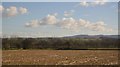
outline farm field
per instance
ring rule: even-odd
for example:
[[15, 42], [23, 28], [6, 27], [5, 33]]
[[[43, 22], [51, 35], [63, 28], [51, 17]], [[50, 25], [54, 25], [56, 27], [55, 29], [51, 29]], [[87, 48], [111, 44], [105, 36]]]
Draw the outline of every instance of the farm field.
[[2, 53], [2, 64], [5, 65], [117, 65], [118, 63], [118, 51], [116, 50], [3, 50]]

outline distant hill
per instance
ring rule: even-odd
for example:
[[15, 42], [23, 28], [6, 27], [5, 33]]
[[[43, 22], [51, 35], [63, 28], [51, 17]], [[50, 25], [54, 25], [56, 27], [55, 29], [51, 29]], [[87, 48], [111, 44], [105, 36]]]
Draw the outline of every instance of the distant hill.
[[[83, 38], [90, 39], [97, 38], [95, 39], [102, 38], [111, 38], [118, 39], [120, 35], [73, 35], [69, 36], [66, 36], [62, 37], [63, 38]], [[8, 35], [10, 36], [6, 35], [2, 35], [4, 36], [1, 36], [1, 38], [33, 38], [31, 37], [24, 37], [23, 35], [23, 37], [15, 35]], [[43, 37], [46, 38], [61, 38], [61, 37]], [[32, 37], [35, 38], [44, 38], [42, 37]]]
[[65, 36], [65, 38], [86, 38], [88, 39], [91, 38], [89, 39], [94, 38], [111, 38], [118, 39], [118, 35], [75, 35], [73, 36]]

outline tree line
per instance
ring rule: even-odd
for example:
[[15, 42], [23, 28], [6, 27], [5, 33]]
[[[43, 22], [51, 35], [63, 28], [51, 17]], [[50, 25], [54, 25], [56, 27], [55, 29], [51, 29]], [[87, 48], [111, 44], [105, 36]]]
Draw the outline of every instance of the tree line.
[[77, 49], [82, 49], [97, 48], [118, 48], [118, 41], [119, 43], [118, 39], [104, 38], [93, 39], [79, 38], [2, 38], [2, 49], [8, 50], [9, 49], [49, 49], [62, 50]]

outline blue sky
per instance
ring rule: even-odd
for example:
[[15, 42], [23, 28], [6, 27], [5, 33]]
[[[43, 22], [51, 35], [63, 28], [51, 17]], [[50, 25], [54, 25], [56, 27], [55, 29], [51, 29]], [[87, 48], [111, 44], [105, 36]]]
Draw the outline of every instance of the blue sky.
[[[107, 2], [103, 4], [98, 3], [98, 4], [93, 5], [89, 3], [88, 4], [90, 5], [85, 4], [83, 5], [78, 2], [10, 2], [6, 2], [2, 3], [2, 5], [4, 8], [4, 10], [10, 9], [10, 7], [16, 7], [18, 11], [20, 8], [20, 7], [24, 8], [28, 11], [23, 12], [23, 13], [19, 11], [17, 14], [18, 15], [4, 17], [4, 15], [2, 21], [3, 30], [3, 34], [12, 35], [29, 36], [34, 36], [32, 37], [38, 36], [42, 37], [55, 36], [64, 36], [82, 34], [86, 34], [91, 35], [96, 34], [94, 35], [105, 34], [117, 34], [118, 32], [118, 11], [117, 12], [118, 7], [118, 3], [116, 2]], [[86, 24], [86, 26], [89, 21], [89, 25], [87, 27], [84, 25], [79, 25], [78, 23], [82, 24], [85, 23], [81, 21], [79, 22], [80, 19], [84, 20]], [[36, 22], [31, 20], [37, 20]], [[30, 24], [33, 22], [35, 24]], [[70, 23], [68, 22], [65, 21], [70, 21]], [[98, 29], [93, 29], [93, 28], [97, 28]], [[2, 13], [6, 13], [8, 12], [4, 12]], [[94, 25], [99, 24], [96, 26]], [[51, 20], [48, 19], [51, 18]], [[62, 19], [65, 18], [65, 20]], [[71, 21], [74, 20], [76, 21]], [[54, 22], [55, 20], [55, 24]], [[27, 23], [27, 27], [26, 25]], [[40, 23], [41, 22], [43, 23]], [[70, 25], [71, 24], [73, 25]], [[100, 24], [102, 25], [99, 25]]]
[[[92, 2], [96, 0], [94, 0], [2, 0], [2, 2], [80, 2], [85, 1]], [[118, 2], [120, 0], [106, 0], [109, 2]]]

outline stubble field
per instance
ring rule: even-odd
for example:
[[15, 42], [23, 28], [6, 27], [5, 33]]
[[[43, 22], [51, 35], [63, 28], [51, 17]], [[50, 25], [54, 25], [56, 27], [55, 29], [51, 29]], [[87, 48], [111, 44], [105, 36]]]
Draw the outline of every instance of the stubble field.
[[2, 53], [2, 64], [5, 65], [117, 65], [118, 63], [118, 51], [116, 50], [3, 50]]

